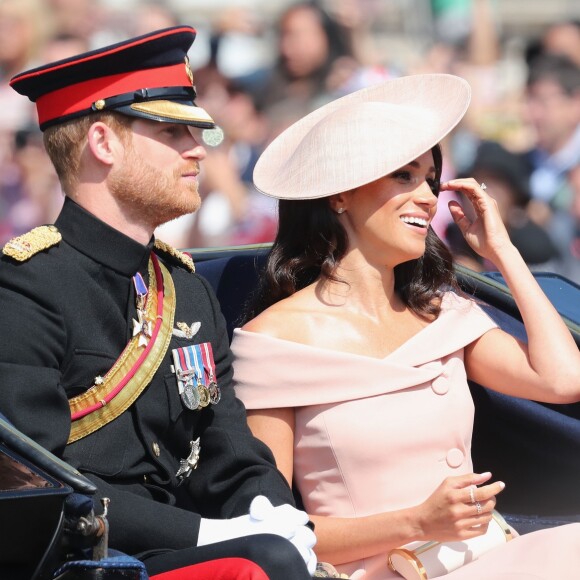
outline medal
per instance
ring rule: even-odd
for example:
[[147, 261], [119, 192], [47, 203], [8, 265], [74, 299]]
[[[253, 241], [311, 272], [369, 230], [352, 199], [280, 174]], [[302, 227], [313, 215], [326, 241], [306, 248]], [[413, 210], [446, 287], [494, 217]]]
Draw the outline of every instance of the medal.
[[138, 273], [132, 277], [136, 293], [136, 300], [137, 320], [133, 319], [133, 337], [139, 335], [138, 346], [147, 346], [148, 342], [152, 335], [152, 324], [146, 315], [146, 308], [148, 292], [148, 289], [141, 274]]
[[207, 387], [200, 382], [197, 385], [197, 389], [199, 393], [200, 399], [200, 407], [204, 408], [208, 406], [210, 403], [210, 393]]
[[210, 402], [210, 394], [205, 384], [206, 383], [203, 363], [202, 350], [201, 345], [192, 345], [192, 351], [197, 382], [197, 389], [199, 393], [200, 401], [200, 407], [204, 408], [208, 406]]
[[216, 382], [212, 380], [209, 384], [208, 388], [210, 395], [210, 400], [212, 404], [218, 404], [221, 399], [221, 392]]
[[193, 355], [191, 351], [191, 347], [172, 349], [173, 367], [176, 375], [178, 391], [183, 404], [187, 408], [191, 410], [199, 410], [201, 399], [199, 390], [197, 387], [197, 376], [200, 372], [195, 368]]
[[211, 404], [218, 404], [221, 398], [221, 393], [215, 378], [215, 365], [211, 343], [207, 342], [200, 345], [202, 348], [202, 358], [204, 370], [207, 376], [207, 387], [209, 391]]
[[202, 343], [172, 350], [173, 368], [177, 378], [178, 391], [184, 405], [190, 410], [200, 410], [211, 404], [216, 404], [220, 401], [221, 395], [220, 390], [215, 379], [215, 366], [211, 343]]
[[185, 406], [191, 410], [197, 410], [200, 404], [200, 398], [198, 389], [194, 387], [193, 379], [195, 374], [190, 371], [183, 371], [180, 369], [176, 369], [176, 373], [178, 378], [178, 389], [181, 399]]
[[190, 452], [187, 458], [180, 460], [180, 466], [176, 474], [180, 484], [197, 468], [200, 455], [200, 439], [199, 437], [195, 440], [190, 441]]

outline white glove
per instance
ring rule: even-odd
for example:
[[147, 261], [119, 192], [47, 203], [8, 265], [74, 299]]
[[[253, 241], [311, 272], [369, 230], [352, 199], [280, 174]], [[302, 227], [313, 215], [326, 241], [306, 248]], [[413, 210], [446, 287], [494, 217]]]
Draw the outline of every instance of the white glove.
[[313, 548], [317, 540], [313, 531], [308, 526], [303, 526], [298, 528], [294, 537], [290, 539], [291, 543], [296, 547], [306, 564], [309, 573], [312, 577], [316, 569], [317, 563], [317, 557], [312, 548]]
[[306, 564], [310, 574], [313, 575], [316, 569], [317, 557], [312, 549], [316, 542], [316, 537], [314, 533], [310, 528], [306, 526], [309, 520], [308, 516], [304, 511], [300, 511], [288, 504], [274, 507], [268, 499], [264, 496], [257, 496], [252, 502], [250, 506], [250, 517], [256, 520], [260, 520], [264, 522], [271, 521], [286, 521], [289, 525], [292, 521], [296, 524], [294, 528], [295, 532], [292, 536], [285, 536], [298, 550]]
[[266, 533], [273, 534], [286, 538], [293, 543], [300, 553], [307, 565], [309, 572], [313, 575], [316, 565], [316, 557], [312, 549], [316, 542], [316, 537], [312, 530], [306, 526], [308, 515], [288, 504], [274, 507], [265, 496], [256, 496], [250, 506], [249, 514], [226, 520], [201, 519], [197, 546], [201, 546], [244, 536]]

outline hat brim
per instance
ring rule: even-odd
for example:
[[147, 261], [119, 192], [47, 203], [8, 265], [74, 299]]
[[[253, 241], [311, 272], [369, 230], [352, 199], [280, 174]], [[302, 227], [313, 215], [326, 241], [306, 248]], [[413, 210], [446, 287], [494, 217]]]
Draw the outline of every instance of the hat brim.
[[174, 123], [185, 124], [202, 128], [211, 129], [215, 127], [215, 122], [205, 109], [191, 104], [178, 102], [167, 100], [153, 100], [134, 103], [113, 110], [115, 110], [124, 114], [156, 121]]
[[466, 112], [470, 101], [471, 91], [468, 83], [460, 77], [444, 74], [425, 74], [398, 78], [352, 93], [325, 105], [293, 124], [269, 144], [259, 159], [254, 170], [254, 182], [257, 189], [266, 195], [281, 199], [314, 199], [350, 190], [378, 179], [409, 163], [439, 143], [459, 122]]

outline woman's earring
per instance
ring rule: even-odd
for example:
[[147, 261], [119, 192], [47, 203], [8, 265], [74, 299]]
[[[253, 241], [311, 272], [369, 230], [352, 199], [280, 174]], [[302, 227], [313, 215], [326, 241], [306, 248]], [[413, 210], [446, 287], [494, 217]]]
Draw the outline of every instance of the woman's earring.
[[337, 208], [336, 213], [341, 214], [345, 211], [345, 208], [341, 207], [339, 208]]

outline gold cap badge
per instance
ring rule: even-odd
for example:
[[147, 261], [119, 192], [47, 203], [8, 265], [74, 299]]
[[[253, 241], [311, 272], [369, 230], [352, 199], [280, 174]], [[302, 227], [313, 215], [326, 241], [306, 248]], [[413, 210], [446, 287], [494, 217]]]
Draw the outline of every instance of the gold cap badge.
[[194, 83], [194, 76], [189, 62], [189, 58], [186, 56], [184, 60], [186, 73], [193, 87], [195, 88]]

